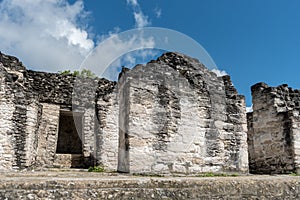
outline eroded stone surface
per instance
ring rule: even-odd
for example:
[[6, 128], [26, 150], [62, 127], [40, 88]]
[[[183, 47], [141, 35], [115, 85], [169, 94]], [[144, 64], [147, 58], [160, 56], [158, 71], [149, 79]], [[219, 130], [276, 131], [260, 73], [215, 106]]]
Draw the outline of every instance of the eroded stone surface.
[[140, 65], [122, 74], [119, 83], [120, 129], [119, 170], [127, 172], [162, 173], [194, 173], [211, 171], [215, 172], [222, 171], [232, 171], [247, 172], [248, 168], [245, 104], [244, 97], [238, 94], [234, 88], [228, 76], [222, 78], [211, 72], [195, 59], [176, 53], [166, 53], [157, 60], [151, 62], [144, 66]]
[[251, 87], [253, 99], [253, 113], [248, 113], [248, 136], [249, 152], [250, 172], [257, 173], [281, 173], [300, 172], [300, 125], [300, 120], [299, 116], [300, 106], [300, 91], [292, 88], [285, 84], [275, 87], [271, 87], [264, 83], [259, 83]]
[[[97, 102], [96, 89], [99, 85], [98, 94], [104, 94], [111, 93], [115, 83], [104, 79], [77, 78], [72, 75], [65, 75], [27, 70], [17, 58], [8, 55], [0, 54], [0, 111], [0, 137], [0, 171], [16, 169], [53, 167], [57, 152], [56, 151], [58, 139], [59, 126], [60, 116], [61, 112], [71, 112], [82, 113], [84, 119], [82, 123], [81, 130], [82, 135], [79, 136], [82, 141], [82, 155], [84, 158], [83, 166], [97, 165], [100, 157], [96, 158], [96, 149], [100, 148], [96, 143], [96, 129], [97, 109], [95, 109]], [[117, 155], [114, 155], [116, 161]], [[70, 150], [70, 154], [74, 153]]]
[[[0, 107], [2, 111], [0, 126], [1, 143], [0, 148], [0, 170], [71, 166], [73, 157], [76, 164], [82, 158], [83, 166], [102, 165], [108, 170], [136, 173], [177, 173], [190, 174], [202, 172], [220, 172], [224, 171], [247, 172], [248, 168], [245, 102], [243, 96], [239, 95], [232, 84], [229, 76], [219, 77], [207, 69], [197, 60], [178, 53], [166, 53], [156, 60], [151, 62], [144, 66], [140, 65], [131, 70], [123, 70], [117, 83], [103, 79], [84, 78], [54, 73], [37, 72], [26, 69], [17, 58], [1, 54]], [[65, 133], [79, 128], [78, 133], [82, 146], [75, 151], [66, 152], [70, 147], [57, 151], [57, 143], [61, 148], [62, 142], [60, 138], [70, 139]], [[59, 128], [65, 124], [60, 122], [65, 112], [80, 115], [79, 126]], [[59, 137], [60, 130], [64, 132], [64, 137]]]
[[73, 172], [42, 172], [15, 174], [12, 173], [0, 174], [0, 199], [9, 199], [300, 199], [300, 178], [289, 176], [251, 176], [229, 177], [200, 178], [198, 177], [146, 177], [130, 176], [95, 173], [79, 172], [71, 171]]

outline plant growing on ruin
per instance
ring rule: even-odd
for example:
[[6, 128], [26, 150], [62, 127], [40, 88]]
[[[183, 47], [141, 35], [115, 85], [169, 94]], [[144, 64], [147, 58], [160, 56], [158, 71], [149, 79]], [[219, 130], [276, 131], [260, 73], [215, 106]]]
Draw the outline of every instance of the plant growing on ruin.
[[88, 168], [88, 172], [104, 172], [105, 170], [103, 166], [91, 166]]
[[58, 73], [62, 74], [63, 75], [72, 75], [78, 77], [91, 78], [95, 78], [98, 76], [90, 70], [88, 69], [83, 69], [80, 71], [76, 71], [78, 70], [73, 71], [73, 72], [69, 70], [59, 71]]
[[300, 176], [300, 174], [298, 173], [290, 173], [290, 176]]

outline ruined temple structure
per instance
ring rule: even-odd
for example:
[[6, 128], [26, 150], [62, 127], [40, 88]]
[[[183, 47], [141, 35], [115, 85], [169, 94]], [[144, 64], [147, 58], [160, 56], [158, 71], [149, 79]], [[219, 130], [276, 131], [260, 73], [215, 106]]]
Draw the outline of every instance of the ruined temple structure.
[[289, 173], [293, 172], [300, 173], [300, 110], [300, 90], [293, 89], [285, 84], [275, 87], [271, 87], [264, 83], [259, 83], [251, 87], [253, 106], [253, 112], [247, 114], [248, 122], [248, 134], [249, 156], [249, 167], [251, 173]]
[[[247, 123], [244, 96], [240, 96], [232, 84], [229, 76], [219, 77], [207, 69], [197, 60], [178, 53], [165, 53], [156, 60], [144, 65], [138, 65], [130, 70], [124, 68], [119, 77], [118, 83], [98, 78], [93, 79], [53, 73], [38, 72], [27, 70], [17, 58], [0, 54], [0, 171], [19, 169], [34, 169], [62, 167], [85, 167], [97, 165], [103, 165], [106, 170], [133, 173], [143, 173], [166, 174], [174, 173], [191, 174], [203, 172], [233, 172], [248, 173]], [[281, 115], [286, 120], [293, 120], [290, 113]], [[285, 141], [290, 142], [291, 135], [285, 135]], [[291, 149], [287, 149], [286, 154], [291, 153]], [[254, 120], [252, 129], [256, 128]]]

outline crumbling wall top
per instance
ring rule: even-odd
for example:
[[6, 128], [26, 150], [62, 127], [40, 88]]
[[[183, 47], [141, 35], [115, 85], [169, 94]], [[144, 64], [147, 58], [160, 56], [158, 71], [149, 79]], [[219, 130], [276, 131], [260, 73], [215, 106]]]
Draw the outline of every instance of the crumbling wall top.
[[74, 97], [79, 97], [76, 102], [95, 102], [95, 98], [106, 94], [111, 93], [117, 82], [110, 81], [102, 78], [77, 77], [71, 74], [66, 74], [43, 72], [28, 70], [25, 67], [19, 59], [13, 56], [6, 55], [0, 52], [0, 64], [2, 64], [2, 68], [0, 69], [8, 75], [6, 82], [11, 82], [8, 84], [21, 84], [23, 88], [27, 95], [32, 96], [37, 96], [40, 102], [43, 102], [55, 104], [66, 105], [69, 107], [72, 105], [72, 99], [74, 92], [74, 88], [76, 87], [75, 93], [81, 94]]
[[294, 89], [286, 84], [283, 84], [276, 87], [271, 87], [264, 83], [258, 83], [254, 85], [251, 88], [253, 99], [254, 104], [267, 105], [271, 105], [275, 108], [278, 113], [290, 111], [294, 110], [295, 111], [300, 111], [300, 90], [298, 89]]
[[4, 53], [0, 52], [0, 63], [2, 63], [5, 68], [9, 70], [20, 71], [25, 71], [26, 69], [22, 62], [19, 61], [19, 59], [13, 56], [2, 54]]

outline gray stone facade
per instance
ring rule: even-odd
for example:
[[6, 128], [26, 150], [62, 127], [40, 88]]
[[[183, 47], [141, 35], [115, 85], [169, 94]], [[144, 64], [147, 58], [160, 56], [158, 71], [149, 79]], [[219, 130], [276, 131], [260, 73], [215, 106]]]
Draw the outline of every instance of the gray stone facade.
[[179, 54], [168, 53], [160, 57], [157, 61], [153, 61], [144, 66], [140, 65], [122, 75], [119, 82], [120, 130], [119, 171], [127, 172], [164, 173], [182, 173], [217, 172], [228, 171], [247, 172], [248, 168], [246, 115], [244, 97], [238, 94], [232, 85], [228, 76], [218, 77], [207, 69], [196, 60]]
[[85, 167], [97, 165], [103, 165], [106, 170], [134, 173], [144, 173], [167, 174], [174, 173], [191, 174], [203, 172], [248, 172], [247, 122], [246, 118], [245, 99], [236, 90], [232, 84], [229, 76], [219, 77], [207, 69], [197, 60], [178, 53], [166, 53], [156, 60], [144, 65], [139, 65], [131, 70], [123, 69], [118, 82], [114, 82], [103, 79], [82, 78], [71, 75], [65, 75], [27, 70], [17, 58], [1, 54], [0, 73], [0, 171], [16, 169], [54, 167]]
[[250, 172], [255, 173], [286, 173], [295, 172], [300, 173], [300, 118], [299, 114], [300, 108], [300, 90], [295, 90], [285, 84], [277, 87], [271, 87], [264, 83], [259, 83], [251, 87], [253, 99], [253, 113], [248, 113], [248, 134], [249, 156], [249, 160]]
[[[96, 149], [101, 148], [95, 143], [99, 137], [95, 134], [99, 131], [97, 119], [97, 114], [96, 104], [102, 101], [100, 97], [95, 101], [96, 92], [86, 89], [96, 84], [101, 85], [101, 90], [105, 92], [109, 88], [114, 87], [115, 83], [104, 79], [77, 78], [72, 75], [64, 75], [52, 73], [38, 72], [27, 70], [17, 58], [1, 54], [0, 59], [0, 71], [1, 75], [0, 84], [1, 91], [0, 92], [0, 133], [1, 137], [0, 150], [0, 171], [16, 169], [32, 168], [55, 167], [85, 167], [100, 164], [101, 157], [106, 155], [106, 152], [101, 155], [96, 153]], [[60, 151], [57, 147], [68, 145], [67, 140], [77, 140], [77, 147], [74, 147], [75, 142], [69, 144], [69, 151]], [[76, 120], [80, 119], [80, 123], [75, 127], [70, 125], [70, 121]], [[82, 150], [80, 152], [73, 152], [72, 147]], [[61, 136], [64, 132], [69, 132], [69, 135]], [[74, 85], [80, 85], [75, 91]], [[93, 100], [85, 99], [90, 96]], [[66, 117], [70, 116], [71, 120]], [[62, 141], [58, 140], [63, 137]], [[116, 161], [117, 155], [114, 156]], [[114, 167], [116, 170], [116, 163]]]

